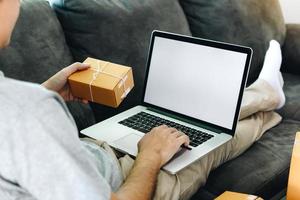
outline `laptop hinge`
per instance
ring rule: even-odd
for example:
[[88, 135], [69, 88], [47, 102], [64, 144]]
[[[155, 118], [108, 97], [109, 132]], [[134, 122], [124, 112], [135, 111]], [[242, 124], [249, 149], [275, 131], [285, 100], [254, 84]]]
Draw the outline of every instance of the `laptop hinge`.
[[204, 124], [200, 122], [198, 122], [194, 120], [186, 119], [186, 118], [175, 115], [161, 110], [155, 108], [147, 107], [147, 111], [148, 110], [159, 113], [160, 114], [176, 119], [193, 125], [197, 126], [201, 128], [206, 129], [213, 132], [217, 133], [221, 133], [224, 131], [221, 131], [221, 130], [210, 127], [209, 126]]

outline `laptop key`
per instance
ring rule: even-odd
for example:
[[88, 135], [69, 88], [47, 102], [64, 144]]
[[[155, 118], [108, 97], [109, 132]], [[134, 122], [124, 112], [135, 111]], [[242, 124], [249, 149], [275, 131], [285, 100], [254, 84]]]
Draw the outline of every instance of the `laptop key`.
[[215, 136], [203, 132], [171, 121], [160, 117], [143, 112], [140, 112], [126, 119], [119, 122], [119, 124], [126, 126], [144, 133], [148, 133], [149, 132], [154, 128], [156, 127], [164, 124], [170, 127], [173, 127], [189, 136], [191, 142], [190, 145], [194, 147], [196, 147], [206, 141], [210, 139]]

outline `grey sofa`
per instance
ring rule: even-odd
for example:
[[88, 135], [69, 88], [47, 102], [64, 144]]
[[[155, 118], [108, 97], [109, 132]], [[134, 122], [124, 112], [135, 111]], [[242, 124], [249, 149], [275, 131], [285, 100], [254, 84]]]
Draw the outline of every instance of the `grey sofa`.
[[63, 67], [77, 61], [83, 61], [85, 57], [90, 56], [118, 63], [132, 66], [135, 79], [135, 88], [117, 110], [95, 104], [85, 106], [78, 103], [73, 103], [68, 105], [76, 121], [79, 130], [138, 104], [141, 100], [148, 44], [152, 30], [156, 29], [246, 45], [253, 48], [254, 54], [248, 81], [248, 85], [255, 81], [261, 69], [265, 53], [267, 49], [269, 40], [274, 39], [278, 40], [282, 46], [283, 56], [284, 88], [287, 99], [286, 105], [279, 112], [283, 117], [282, 123], [270, 130], [258, 141], [242, 155], [212, 171], [205, 186], [201, 187], [191, 199], [212, 199], [219, 195], [226, 190], [256, 194], [266, 199], [278, 199], [284, 194], [287, 184], [291, 151], [296, 131], [300, 131], [300, 25], [296, 24], [285, 25], [278, 0], [216, 0], [212, 1], [202, 0], [118, 0], [114, 1], [104, 0], [51, 0], [51, 6], [44, 0], [23, 0], [20, 18], [13, 36], [11, 46], [0, 51], [0, 68], [8, 77], [40, 83]]

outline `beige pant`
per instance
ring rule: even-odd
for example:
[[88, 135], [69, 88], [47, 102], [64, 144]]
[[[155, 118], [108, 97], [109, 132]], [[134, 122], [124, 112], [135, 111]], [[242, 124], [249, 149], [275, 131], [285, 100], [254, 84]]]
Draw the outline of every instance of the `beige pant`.
[[[277, 95], [268, 83], [262, 80], [258, 80], [245, 90], [241, 107], [240, 120], [237, 125], [236, 133], [233, 139], [208, 154], [204, 157], [174, 175], [169, 174], [162, 170], [159, 173], [157, 185], [154, 196], [154, 199], [170, 200], [185, 199], [189, 199], [200, 187], [204, 185], [211, 170], [214, 169], [223, 163], [236, 157], [242, 153], [261, 137], [265, 131], [277, 125], [281, 120], [281, 116], [273, 111], [278, 104], [278, 97]], [[118, 159], [125, 180], [129, 174], [134, 162], [132, 158], [127, 155]]]

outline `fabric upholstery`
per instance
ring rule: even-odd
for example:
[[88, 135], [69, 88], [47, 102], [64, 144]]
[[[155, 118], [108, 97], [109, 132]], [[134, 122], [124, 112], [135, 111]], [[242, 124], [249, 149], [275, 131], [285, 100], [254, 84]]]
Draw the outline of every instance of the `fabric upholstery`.
[[300, 54], [300, 24], [288, 24], [287, 26], [287, 30], [285, 42], [282, 51], [283, 49], [283, 63], [282, 70], [286, 72], [300, 75], [300, 58], [299, 60]]
[[200, 37], [248, 46], [250, 46], [253, 50], [253, 57], [248, 80], [248, 83], [252, 83], [256, 80], [261, 69], [265, 53], [271, 39], [276, 39], [281, 44], [283, 44], [286, 30], [280, 6], [278, 0], [242, 0], [216, 0], [212, 1], [204, 0], [180, 0], [182, 6], [186, 14], [193, 36]]
[[95, 0], [91, 1], [83, 0], [56, 0], [52, 2], [58, 17], [61, 22], [66, 35], [67, 41], [76, 60], [81, 61], [89, 56], [133, 67], [133, 72], [135, 83], [135, 87], [117, 110], [99, 105], [93, 105], [98, 122], [123, 110], [138, 104], [141, 102], [147, 55], [151, 32], [156, 29], [190, 35], [189, 27], [184, 14], [179, 4], [176, 0], [130, 0], [117, 0], [113, 1], [105, 0]]
[[[49, 3], [43, 0], [23, 0], [21, 5], [20, 16], [13, 34], [10, 46], [0, 51], [0, 70], [4, 72], [5, 76], [21, 80], [39, 83], [43, 82], [62, 68], [72, 63], [73, 59], [65, 40], [63, 31], [57, 18], [50, 6]], [[86, 127], [94, 122], [91, 109], [87, 106], [83, 106], [75, 103], [76, 105], [72, 105], [71, 111], [78, 125], [79, 130]], [[83, 117], [87, 115], [90, 117]]]
[[60, 24], [50, 6], [46, 1], [38, 0], [24, 0], [21, 5], [20, 16], [13, 34], [10, 46], [0, 51], [0, 69], [4, 72], [6, 76], [16, 79], [41, 83], [46, 80], [60, 69], [72, 63], [73, 59], [65, 40]]
[[207, 195], [216, 197], [226, 190], [258, 195], [265, 199], [269, 199], [274, 196], [277, 192], [286, 188], [289, 169], [289, 166], [295, 133], [300, 129], [300, 122], [294, 120], [288, 119], [264, 134], [262, 138], [243, 154], [235, 159], [226, 163], [212, 172], [209, 176], [206, 185], [202, 188], [199, 191], [192, 199], [207, 199]]
[[[283, 73], [283, 77], [285, 82], [284, 85], [284, 90], [286, 98], [286, 102], [285, 106], [281, 109], [280, 108], [279, 113], [285, 118], [292, 119], [300, 121], [300, 75], [295, 75], [287, 73]], [[300, 131], [300, 126], [299, 129]]]

